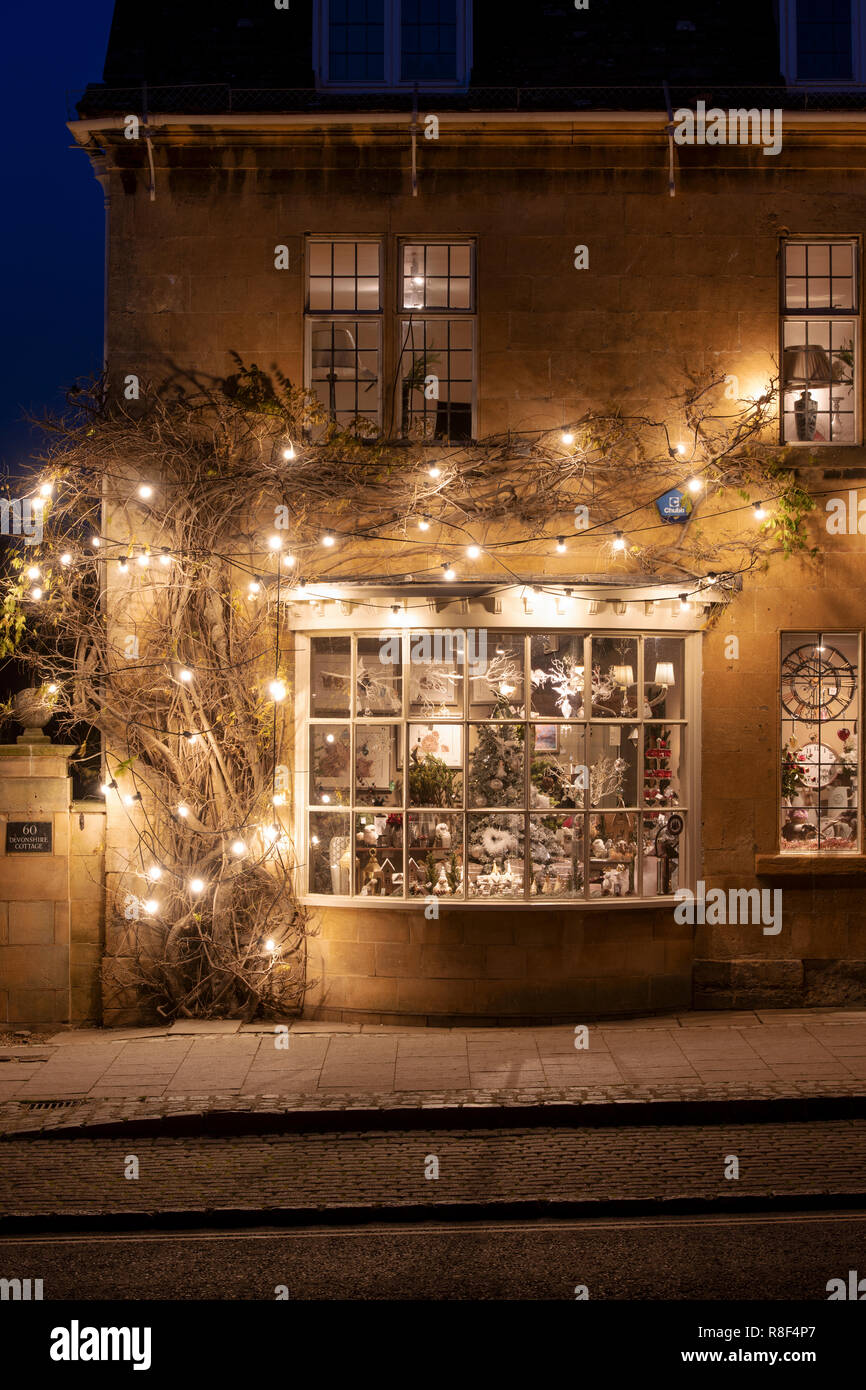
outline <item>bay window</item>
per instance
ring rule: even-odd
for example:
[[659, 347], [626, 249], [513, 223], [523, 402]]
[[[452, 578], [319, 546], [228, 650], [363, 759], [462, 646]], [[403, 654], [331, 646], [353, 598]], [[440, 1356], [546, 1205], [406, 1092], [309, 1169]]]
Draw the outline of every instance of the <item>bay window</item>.
[[675, 893], [688, 823], [689, 729], [686, 696], [685, 641], [681, 636], [467, 629], [310, 636], [307, 742], [307, 892], [327, 898], [381, 899], [544, 902], [666, 897]]

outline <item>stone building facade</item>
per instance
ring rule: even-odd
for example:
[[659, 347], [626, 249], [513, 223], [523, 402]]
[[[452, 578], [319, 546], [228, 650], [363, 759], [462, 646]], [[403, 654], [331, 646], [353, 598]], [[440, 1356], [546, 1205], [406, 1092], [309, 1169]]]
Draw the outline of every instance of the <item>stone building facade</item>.
[[[426, 580], [407, 581], [403, 553], [342, 544], [339, 560], [315, 573], [328, 601], [286, 608], [294, 652], [294, 730], [283, 753], [293, 779], [292, 826], [321, 933], [311, 941], [309, 1015], [394, 1022], [556, 1019], [680, 1008], [863, 1002], [866, 985], [866, 922], [861, 905], [866, 864], [859, 799], [862, 635], [866, 571], [857, 508], [866, 468], [861, 410], [860, 307], [866, 113], [853, 76], [805, 100], [808, 42], [783, 4], [781, 43], [770, 3], [750, 7], [757, 36], [746, 71], [712, 18], [666, 35], [669, 73], [638, 43], [607, 69], [624, 90], [590, 88], [593, 63], [612, 37], [546, 5], [521, 60], [503, 50], [489, 5], [440, 7], [440, 63], [413, 77], [407, 19], [392, 2], [386, 39], [345, 37], [337, 3], [296, 7], [255, 22], [239, 13], [192, 49], [162, 44], [156, 21], [134, 48], [130, 5], [119, 4], [104, 85], [89, 89], [70, 128], [100, 178], [108, 206], [107, 363], [112, 376], [161, 380], [170, 368], [226, 378], [234, 353], [310, 386], [336, 414], [392, 412], [409, 333], [414, 364], [448, 377], [434, 412], [417, 389], [401, 399], [436, 444], [557, 430], [608, 402], [664, 419], [687, 371], [714, 371], [749, 399], [782, 370], [783, 408], [775, 426], [816, 506], [808, 522], [814, 554], [780, 558], [747, 577], [713, 624], [710, 587], [681, 609], [678, 581], [652, 582], [634, 566], [601, 566], [598, 549], [569, 534], [567, 554], [516, 546], [509, 563], [522, 580], [509, 588], [484, 548], [444, 598], [438, 546], [412, 552]], [[380, 638], [384, 611], [409, 604], [418, 630], [485, 631], [529, 687], [540, 660], [548, 693], [521, 706], [517, 757], [564, 759], [571, 721], [581, 725], [568, 767], [618, 754], [625, 781], [580, 813], [552, 815], [525, 767], [519, 827], [474, 811], [469, 789], [490, 735], [491, 692], [438, 691], [435, 702], [344, 704]], [[715, 104], [757, 107], [781, 117], [782, 148], [675, 141], [675, 110]], [[446, 817], [411, 811], [410, 750], [429, 735], [467, 790]], [[589, 640], [606, 670], [628, 674], [580, 711], [553, 697], [554, 663]], [[700, 911], [691, 923], [674, 910], [674, 889], [781, 892], [781, 922]], [[654, 793], [673, 770], [682, 831], [665, 851]], [[131, 1016], [111, 972], [125, 947], [108, 932], [105, 1021]], [[436, 874], [459, 873], [433, 909], [410, 888], [431, 854]], [[108, 893], [123, 866], [122, 816], [107, 806]], [[808, 763], [805, 781], [780, 784], [782, 758], [792, 739]], [[568, 871], [541, 873], [533, 846], [550, 834]], [[351, 811], [335, 823], [329, 796], [346, 773]], [[764, 87], [750, 100], [719, 88], [731, 74]], [[344, 766], [324, 760], [328, 735], [349, 749]], [[361, 892], [388, 858], [387, 886]], [[274, 44], [289, 54], [280, 81], [274, 76]], [[828, 524], [842, 501], [854, 525]], [[359, 778], [359, 749], [375, 770]], [[644, 515], [629, 526], [665, 525]]]

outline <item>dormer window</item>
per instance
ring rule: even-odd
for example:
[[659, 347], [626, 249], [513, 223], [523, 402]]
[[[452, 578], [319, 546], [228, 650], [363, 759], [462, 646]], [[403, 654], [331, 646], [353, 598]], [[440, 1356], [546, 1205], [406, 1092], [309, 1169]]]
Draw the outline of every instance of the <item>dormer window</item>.
[[356, 91], [415, 88], [427, 91], [464, 89], [468, 81], [471, 40], [471, 0], [321, 0], [315, 9], [316, 25], [317, 84], [322, 87]]
[[861, 5], [850, 0], [780, 0], [781, 66], [788, 85], [843, 89], [860, 86], [866, 81], [866, 28], [861, 19]]

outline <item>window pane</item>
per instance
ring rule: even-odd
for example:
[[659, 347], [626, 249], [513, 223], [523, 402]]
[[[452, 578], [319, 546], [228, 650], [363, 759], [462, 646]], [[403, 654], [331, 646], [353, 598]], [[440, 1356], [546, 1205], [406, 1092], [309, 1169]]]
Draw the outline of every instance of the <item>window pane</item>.
[[439, 898], [464, 897], [463, 814], [421, 812], [410, 814], [407, 869], [409, 896], [426, 896], [432, 893]]
[[589, 875], [590, 897], [621, 897], [634, 896], [636, 889], [635, 879], [637, 854], [637, 814], [615, 813], [590, 815], [590, 871]]
[[309, 874], [310, 892], [319, 894], [349, 896], [352, 890], [352, 843], [350, 833], [350, 817], [348, 813], [311, 812], [309, 818]]
[[392, 716], [402, 714], [402, 667], [400, 657], [400, 645], [391, 640], [390, 636], [358, 637], [357, 642], [356, 690], [356, 714], [363, 716]]
[[310, 730], [310, 805], [348, 805], [350, 800], [351, 774], [350, 752], [351, 748], [351, 735], [348, 725], [331, 724], [327, 725], [311, 725]]
[[781, 656], [781, 795], [780, 833], [782, 849], [841, 850], [857, 848], [859, 812], [859, 644], [857, 634], [804, 632], [783, 634]]
[[784, 325], [783, 385], [784, 435], [786, 442], [820, 442], [853, 443], [855, 439], [855, 398], [857, 323], [853, 319], [787, 319]]
[[406, 243], [403, 247], [403, 308], [414, 310], [428, 308], [470, 309], [472, 297], [471, 267], [473, 247], [467, 244], [447, 243]]
[[610, 724], [589, 726], [589, 780], [590, 806], [600, 808], [638, 805], [637, 776], [638, 742], [633, 736], [634, 726]]
[[322, 717], [331, 718], [349, 715], [351, 675], [351, 638], [347, 636], [339, 637], [317, 637], [311, 637], [310, 711], [313, 718]]
[[363, 813], [356, 816], [355, 847], [355, 892], [362, 897], [403, 897], [402, 817]]
[[417, 724], [409, 723], [409, 748], [408, 797], [410, 806], [461, 807], [463, 799], [463, 725], [437, 723]]
[[500, 813], [483, 815], [473, 814], [468, 815], [468, 897], [473, 898], [499, 898], [523, 896], [525, 826], [523, 815]]
[[400, 735], [403, 726], [357, 724], [355, 730], [355, 801], [357, 805], [390, 806], [402, 804], [402, 785]]
[[644, 697], [643, 718], [657, 717], [680, 720], [685, 714], [684, 665], [684, 644], [682, 638], [648, 637], [644, 639]]
[[544, 724], [539, 722], [529, 728], [534, 745], [530, 771], [531, 779], [531, 807], [582, 807], [585, 803], [585, 794], [589, 780], [585, 748], [585, 726], [565, 723]]
[[373, 242], [335, 241], [331, 242], [310, 242], [308, 246], [308, 297], [310, 309], [316, 309], [352, 312], [358, 310], [375, 311], [380, 308], [379, 245]]
[[518, 635], [487, 630], [469, 629], [467, 636], [468, 677], [469, 683], [470, 717], [479, 718], [521, 717], [524, 712], [524, 639], [522, 634]]
[[580, 718], [584, 716], [583, 694], [584, 684], [584, 640], [581, 635], [566, 633], [532, 634], [530, 663], [531, 671], [531, 705], [533, 716], [541, 718]]
[[524, 806], [526, 802], [526, 791], [524, 779], [525, 726], [497, 720], [489, 723], [470, 725], [467, 773], [468, 801], [469, 806]]
[[532, 869], [530, 892], [531, 897], [583, 898], [584, 878], [583, 816], [533, 815], [530, 819], [530, 834]]
[[452, 717], [462, 715], [465, 661], [467, 654], [475, 661], [479, 657], [474, 641], [468, 652], [466, 633], [460, 629], [444, 629], [437, 632], [413, 632], [410, 637], [409, 652], [409, 708], [412, 715]]
[[455, 81], [457, 77], [457, 0], [401, 0], [401, 76], [403, 81], [422, 79], [444, 81]]
[[[472, 352], [455, 352], [454, 327], [449, 319], [428, 319], [402, 323], [401, 327], [402, 405], [402, 431], [405, 436], [427, 440], [446, 439], [453, 441], [469, 439], [472, 435], [472, 399], [474, 370]], [[463, 344], [466, 325], [461, 323], [457, 335]]]
[[592, 717], [609, 718], [637, 714], [637, 640], [632, 638], [608, 637], [600, 637], [592, 639]]
[[645, 741], [643, 791], [645, 804], [649, 806], [678, 806], [682, 798], [682, 781], [684, 773], [684, 731], [682, 726], [665, 727], [661, 725], [647, 724], [644, 731]]
[[329, 76], [331, 81], [340, 82], [384, 81], [385, 0], [330, 0], [329, 13]]
[[[671, 816], [664, 813], [650, 813], [643, 816], [643, 875], [642, 895], [646, 897], [665, 896], [675, 893], [679, 884], [679, 862], [683, 851], [685, 830], [677, 835], [671, 827]], [[680, 820], [685, 821], [685, 817], [680, 814]]]
[[379, 373], [378, 324], [365, 321], [324, 322], [320, 320], [312, 322], [310, 386], [313, 392], [322, 403], [330, 419], [342, 428], [350, 427], [358, 416], [369, 422], [371, 431], [376, 429], [380, 407]]

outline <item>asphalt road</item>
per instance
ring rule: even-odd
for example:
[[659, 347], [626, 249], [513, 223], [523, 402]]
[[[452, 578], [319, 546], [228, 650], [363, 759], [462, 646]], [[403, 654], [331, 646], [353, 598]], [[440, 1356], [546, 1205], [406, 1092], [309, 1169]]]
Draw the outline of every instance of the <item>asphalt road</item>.
[[44, 1299], [272, 1300], [281, 1284], [293, 1300], [574, 1300], [576, 1285], [585, 1285], [591, 1300], [735, 1299], [827, 1301], [826, 1283], [855, 1269], [866, 1274], [866, 1212], [841, 1211], [763, 1215], [676, 1217], [370, 1225], [339, 1228], [250, 1229], [240, 1233], [199, 1230], [152, 1233], [44, 1235], [0, 1238], [0, 1275], [44, 1279]]

